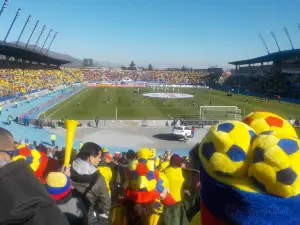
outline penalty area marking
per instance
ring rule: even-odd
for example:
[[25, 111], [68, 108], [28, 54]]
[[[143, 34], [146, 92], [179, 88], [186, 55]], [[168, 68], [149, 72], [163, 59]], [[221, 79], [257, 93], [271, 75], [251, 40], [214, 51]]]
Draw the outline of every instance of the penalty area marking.
[[[61, 104], [63, 105], [59, 107], [59, 108], [49, 115], [46, 117], [48, 118], [55, 114], [56, 113], [71, 102], [75, 99], [82, 95], [84, 93], [89, 89], [87, 88], [85, 89], [80, 93], [81, 92], [75, 94], [79, 94], [75, 96], [76, 97], [70, 96], [69, 98], [72, 97], [73, 97], [72, 99], [67, 102], [65, 103], [67, 104]], [[68, 97], [67, 99], [63, 100], [65, 101], [68, 100]], [[62, 101], [63, 102], [58, 102], [60, 103], [64, 102]]]
[[194, 96], [190, 94], [178, 93], [146, 93], [142, 95], [146, 97], [158, 98], [162, 98], [167, 99], [165, 98], [174, 99], [180, 99], [189, 98], [193, 98]]

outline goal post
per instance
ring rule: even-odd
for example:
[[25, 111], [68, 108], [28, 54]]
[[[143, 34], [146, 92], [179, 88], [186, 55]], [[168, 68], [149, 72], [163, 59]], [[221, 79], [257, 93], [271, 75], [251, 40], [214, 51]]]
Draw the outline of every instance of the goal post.
[[200, 119], [203, 120], [239, 120], [239, 122], [242, 118], [242, 111], [236, 106], [200, 106]]

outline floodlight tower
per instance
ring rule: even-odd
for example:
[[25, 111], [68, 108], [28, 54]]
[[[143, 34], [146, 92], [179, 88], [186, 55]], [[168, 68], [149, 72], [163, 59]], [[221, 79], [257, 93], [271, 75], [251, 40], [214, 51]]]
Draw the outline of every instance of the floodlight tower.
[[9, 1], [10, 0], [5, 0], [0, 11], [0, 16], [1, 16], [5, 8], [7, 8]]
[[290, 42], [292, 49], [293, 51], [294, 49], [293, 44], [290, 37], [289, 33], [286, 27], [284, 27], [284, 31], [286, 34]]
[[46, 56], [47, 55], [50, 48], [52, 44], [58, 33], [57, 31], [55, 34], [56, 35], [54, 35], [52, 40], [46, 52]]
[[270, 54], [269, 51], [269, 50], [263, 37], [261, 33], [259, 35], [261, 40], [263, 43], [267, 51], [268, 55]]
[[32, 31], [30, 36], [27, 42], [25, 47], [27, 48], [28, 45], [34, 32], [38, 25], [40, 21], [38, 20], [35, 25], [33, 30]]
[[47, 36], [43, 45], [40, 51], [41, 53], [47, 41], [50, 36], [51, 32], [52, 34], [53, 29], [50, 29], [48, 36]]
[[5, 43], [11, 30], [16, 20], [20, 15], [21, 11], [21, 8], [19, 8], [15, 16], [9, 29], [4, 40]]
[[18, 44], [20, 39], [26, 27], [30, 20], [31, 16], [32, 15], [29, 15], [23, 28], [16, 43], [17, 46]]
[[36, 47], [44, 31], [46, 27], [46, 25], [44, 25], [40, 34], [33, 49], [35, 50]]
[[271, 31], [271, 35], [274, 39], [278, 48], [279, 53], [281, 51], [277, 40], [275, 35], [273, 31]]

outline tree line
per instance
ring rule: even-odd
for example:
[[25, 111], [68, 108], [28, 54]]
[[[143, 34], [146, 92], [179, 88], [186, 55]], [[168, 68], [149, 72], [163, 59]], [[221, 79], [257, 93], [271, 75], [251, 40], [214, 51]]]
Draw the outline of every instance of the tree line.
[[[154, 68], [152, 64], [150, 63], [148, 66], [148, 68], [142, 67], [136, 67], [136, 63], [135, 65], [134, 61], [131, 61], [130, 65], [128, 67], [122, 66], [121, 67], [122, 70], [135, 70], [140, 69], [146, 71], [150, 71], [154, 70]], [[191, 72], [198, 71], [193, 69], [194, 68], [187, 67], [183, 65], [181, 68], [168, 68], [164, 70], [169, 71], [178, 71]]]

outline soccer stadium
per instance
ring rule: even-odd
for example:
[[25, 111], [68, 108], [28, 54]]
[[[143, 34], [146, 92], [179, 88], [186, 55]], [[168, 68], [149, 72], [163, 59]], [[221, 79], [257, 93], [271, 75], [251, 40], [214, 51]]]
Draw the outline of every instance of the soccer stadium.
[[[42, 47], [37, 46], [45, 27], [33, 47], [29, 43], [38, 23], [37, 22], [26, 44], [17, 44], [31, 16], [27, 19], [17, 42], [7, 42], [6, 38], [20, 14], [19, 8], [4, 41], [0, 41], [0, 117], [2, 121], [0, 128], [0, 189], [4, 191], [0, 198], [8, 207], [0, 212], [0, 224], [125, 225], [164, 225], [295, 224], [300, 224], [299, 198], [300, 190], [300, 90], [300, 49], [282, 50], [259, 57], [227, 63], [235, 67], [229, 72], [217, 67], [202, 69], [154, 69], [136, 68], [132, 61], [128, 68], [119, 67], [109, 68], [93, 65], [93, 59], [84, 59], [81, 65], [73, 66], [71, 60], [55, 56], [50, 50], [57, 33], [47, 47], [50, 31]], [[5, 0], [0, 15], [8, 8], [9, 1]]]

